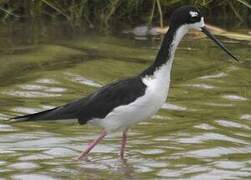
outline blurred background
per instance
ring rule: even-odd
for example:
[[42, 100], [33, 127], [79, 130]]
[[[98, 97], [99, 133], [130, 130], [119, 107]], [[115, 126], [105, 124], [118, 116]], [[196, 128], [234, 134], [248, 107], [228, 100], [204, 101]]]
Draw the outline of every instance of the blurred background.
[[224, 0], [220, 1], [214, 0], [153, 0], [146, 1], [142, 0], [105, 0], [101, 1], [97, 0], [21, 0], [17, 1], [13, 0], [0, 0], [0, 15], [2, 22], [25, 21], [30, 21], [35, 22], [39, 19], [45, 19], [49, 21], [65, 20], [70, 26], [75, 27], [88, 28], [94, 28], [98, 30], [102, 30], [120, 25], [145, 23], [143, 24], [161, 23], [162, 20], [165, 25], [168, 18], [174, 9], [180, 6], [190, 4], [201, 8], [209, 20], [212, 19], [222, 26], [244, 26], [251, 25], [251, 6], [249, 0]]

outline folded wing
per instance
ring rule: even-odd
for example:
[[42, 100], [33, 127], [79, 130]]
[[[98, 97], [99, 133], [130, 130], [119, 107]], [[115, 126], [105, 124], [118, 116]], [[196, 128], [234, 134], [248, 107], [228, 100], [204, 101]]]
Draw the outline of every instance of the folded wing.
[[88, 96], [72, 102], [65, 105], [56, 107], [52, 109], [32, 114], [22, 116], [18, 116], [11, 119], [13, 121], [28, 121], [47, 120], [51, 120], [74, 119], [78, 119], [80, 124], [84, 124], [88, 121], [95, 118], [104, 118], [108, 114], [116, 107], [128, 104], [136, 100], [140, 96], [144, 95], [146, 86], [139, 77], [135, 77], [112, 83], [101, 88], [92, 94]]

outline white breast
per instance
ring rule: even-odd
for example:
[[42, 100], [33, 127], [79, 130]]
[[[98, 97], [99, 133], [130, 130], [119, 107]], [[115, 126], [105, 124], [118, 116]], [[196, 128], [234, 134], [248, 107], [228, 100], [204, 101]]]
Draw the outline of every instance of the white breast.
[[148, 76], [142, 79], [143, 82], [147, 87], [144, 95], [138, 98], [133, 102], [127, 105], [123, 105], [116, 108], [111, 112], [103, 119], [94, 119], [90, 121], [90, 123], [106, 129], [110, 131], [122, 130], [134, 124], [148, 119], [156, 113], [159, 112], [158, 111], [165, 102], [168, 92], [170, 81], [170, 75], [171, 61], [165, 65], [161, 66], [154, 74], [153, 76]]
[[123, 105], [116, 108], [111, 112], [103, 119], [94, 119], [89, 121], [89, 122], [106, 129], [109, 131], [113, 131], [122, 129], [122, 130], [134, 124], [148, 119], [153, 115], [158, 112], [158, 111], [164, 103], [166, 99], [168, 93], [170, 81], [170, 77], [172, 64], [175, 51], [177, 47], [183, 36], [188, 32], [189, 26], [187, 25], [182, 25], [177, 31], [174, 37], [172, 44], [168, 50], [169, 54], [167, 62], [161, 66], [156, 70], [152, 76], [145, 76], [142, 80], [147, 87], [144, 95], [138, 98], [133, 102], [127, 105]]

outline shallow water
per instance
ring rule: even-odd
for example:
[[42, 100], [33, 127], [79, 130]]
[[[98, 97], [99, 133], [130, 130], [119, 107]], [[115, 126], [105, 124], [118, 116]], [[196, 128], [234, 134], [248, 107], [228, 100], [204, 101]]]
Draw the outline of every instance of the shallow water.
[[144, 69], [154, 60], [160, 41], [136, 41], [129, 37], [86, 34], [76, 37], [58, 39], [45, 37], [34, 38], [33, 34], [21, 36], [22, 28], [16, 36], [2, 29], [1, 38], [9, 39], [8, 44], [2, 45], [0, 59], [1, 63], [0, 72], [0, 169], [1, 179], [83, 179], [140, 179], [144, 178], [155, 179], [238, 179], [251, 177], [251, 69], [251, 61], [250, 42], [222, 40], [241, 59], [241, 63], [233, 63], [230, 58], [212, 44], [208, 39], [184, 40], [176, 53], [170, 93], [167, 102], [159, 112], [149, 121], [140, 123], [129, 131], [129, 141], [125, 163], [117, 159], [121, 133], [116, 133], [110, 135], [92, 151], [87, 161], [77, 161], [73, 160], [80, 152], [101, 130], [91, 126], [80, 126], [76, 123], [39, 122], [19, 123], [14, 124], [6, 121], [11, 116], [43, 110], [65, 103], [86, 95], [103, 85], [110, 82], [136, 74]]

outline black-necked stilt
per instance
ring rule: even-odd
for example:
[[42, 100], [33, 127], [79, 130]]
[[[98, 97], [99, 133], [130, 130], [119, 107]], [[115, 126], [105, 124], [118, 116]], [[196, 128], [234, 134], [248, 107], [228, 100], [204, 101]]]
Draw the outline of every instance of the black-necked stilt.
[[49, 110], [27, 115], [14, 117], [12, 120], [17, 121], [48, 120], [71, 119], [78, 119], [79, 124], [84, 124], [89, 123], [97, 126], [103, 128], [103, 130], [99, 136], [93, 142], [88, 145], [87, 149], [80, 154], [79, 159], [81, 159], [87, 155], [91, 149], [107, 135], [107, 133], [120, 130], [123, 131], [122, 144], [120, 151], [121, 158], [124, 158], [124, 151], [127, 139], [127, 130], [133, 125], [144, 120], [148, 119], [158, 111], [164, 103], [167, 97], [169, 88], [171, 69], [175, 51], [179, 43], [185, 34], [191, 29], [195, 29], [203, 32], [225, 51], [229, 55], [236, 60], [238, 59], [233, 56], [229, 50], [224, 47], [222, 43], [213, 36], [205, 27], [203, 17], [197, 8], [190, 6], [185, 6], [176, 10], [172, 15], [170, 21], [170, 27], [163, 40], [161, 47], [153, 64], [141, 73], [139, 75], [123, 80], [115, 82], [105, 86], [88, 96], [62, 106], [57, 107]]

